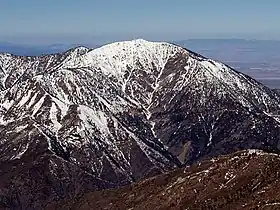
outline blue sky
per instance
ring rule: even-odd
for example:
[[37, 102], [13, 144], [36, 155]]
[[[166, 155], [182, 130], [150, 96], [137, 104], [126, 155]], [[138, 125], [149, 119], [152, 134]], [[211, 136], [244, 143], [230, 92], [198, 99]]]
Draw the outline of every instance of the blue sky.
[[280, 39], [280, 0], [236, 0], [232, 1], [226, 0], [143, 0], [52, 0], [43, 1], [39, 0], [2, 0], [0, 10], [0, 41], [37, 42], [49, 42], [53, 43], [68, 42], [89, 42], [92, 40], [100, 40], [129, 39], [139, 37], [156, 40], [173, 40], [193, 38], [236, 38], [259, 39]]

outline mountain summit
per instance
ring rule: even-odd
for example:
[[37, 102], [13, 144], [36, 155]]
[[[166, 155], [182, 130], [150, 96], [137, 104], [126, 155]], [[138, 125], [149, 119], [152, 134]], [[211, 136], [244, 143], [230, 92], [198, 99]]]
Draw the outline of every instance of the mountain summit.
[[176, 45], [160, 42], [150, 42], [140, 39], [114, 43], [95, 49], [90, 49], [82, 47], [71, 49], [64, 53], [35, 57], [25, 57], [8, 54], [0, 54], [0, 168], [0, 177], [2, 181], [0, 192], [0, 204], [5, 207], [39, 208], [47, 202], [56, 199], [75, 196], [86, 191], [120, 186], [210, 157], [226, 154], [242, 149], [260, 149], [268, 151], [279, 152], [279, 96], [265, 86], [219, 62], [209, 59]]

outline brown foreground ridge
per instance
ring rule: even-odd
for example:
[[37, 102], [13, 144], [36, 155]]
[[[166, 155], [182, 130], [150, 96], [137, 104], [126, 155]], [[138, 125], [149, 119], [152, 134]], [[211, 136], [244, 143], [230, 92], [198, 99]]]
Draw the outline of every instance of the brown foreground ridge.
[[198, 163], [185, 169], [180, 169], [144, 180], [130, 186], [122, 188], [88, 193], [74, 200], [65, 200], [61, 202], [49, 205], [47, 209], [129, 209], [133, 210], [148, 209], [187, 209], [191, 210], [196, 209], [262, 209], [267, 210], [280, 209], [280, 184], [279, 180], [280, 174], [280, 155], [266, 153], [258, 150], [247, 150], [226, 156], [222, 156]]

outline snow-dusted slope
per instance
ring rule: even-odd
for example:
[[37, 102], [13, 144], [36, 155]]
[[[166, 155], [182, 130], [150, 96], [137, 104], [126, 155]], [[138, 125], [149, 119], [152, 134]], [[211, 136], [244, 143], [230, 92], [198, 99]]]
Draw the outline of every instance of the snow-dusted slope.
[[174, 170], [174, 171], [140, 181], [130, 186], [117, 189], [112, 189], [101, 192], [93, 192], [87, 193], [77, 199], [71, 199], [55, 202], [49, 205], [49, 209], [94, 209], [98, 210], [107, 209], [168, 209], [172, 210], [183, 209], [215, 209], [248, 210], [255, 209], [270, 210], [279, 209], [280, 203], [280, 186], [279, 175], [280, 159], [279, 155], [271, 154], [258, 151], [249, 150], [238, 152], [233, 154], [207, 160], [201, 162], [185, 169]]
[[[279, 98], [275, 93], [248, 77], [216, 61], [210, 60], [178, 46], [167, 43], [150, 42], [141, 39], [110, 44], [97, 49], [77, 48], [60, 54], [37, 57], [22, 57], [5, 54], [0, 54], [0, 144], [1, 162], [19, 160], [23, 158], [51, 154], [59, 157], [63, 164], [74, 166], [96, 178], [101, 179], [113, 186], [118, 186], [210, 156], [223, 154], [243, 148], [257, 148], [278, 151], [279, 131]], [[51, 173], [56, 176], [55, 170], [61, 169], [50, 161]]]

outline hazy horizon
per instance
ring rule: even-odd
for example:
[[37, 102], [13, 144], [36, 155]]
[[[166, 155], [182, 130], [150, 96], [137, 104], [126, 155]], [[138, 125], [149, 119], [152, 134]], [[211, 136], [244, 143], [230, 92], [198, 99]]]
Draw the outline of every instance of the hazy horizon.
[[139, 36], [140, 37], [126, 37], [128, 38], [116, 37], [109, 38], [103, 37], [94, 37], [86, 39], [74, 38], [70, 39], [62, 38], [57, 40], [49, 38], [43, 41], [39, 41], [43, 39], [38, 35], [37, 41], [28, 37], [0, 37], [0, 49], [1, 45], [8, 44], [14, 45], [31, 47], [42, 46], [76, 45], [82, 46], [101, 45], [122, 41], [127, 41], [137, 39], [144, 39], [148, 41], [154, 41], [176, 43], [188, 41], [234, 41], [257, 42], [280, 42], [280, 39], [259, 39], [241, 38], [243, 37], [238, 38], [218, 37], [214, 38], [208, 37], [203, 38], [199, 37], [184, 37], [177, 39], [151, 39]]
[[66, 2], [51, 0], [43, 2], [34, 0], [18, 1], [12, 0], [2, 2], [1, 6], [0, 21], [1, 26], [0, 41], [21, 44], [36, 44], [79, 43], [90, 42], [98, 40], [103, 43], [121, 40], [129, 40], [137, 38], [143, 38], [149, 40], [182, 40], [194, 38], [204, 39], [215, 38], [234, 38], [268, 40], [279, 40], [280, 34], [280, 29], [278, 26], [280, 1], [272, 0], [269, 3], [257, 1], [243, 1], [239, 0], [230, 2], [226, 2], [221, 0], [217, 0], [210, 3], [206, 0], [202, 0], [198, 2], [194, 1], [178, 0], [173, 2], [156, 0], [152, 1], [145, 0], [134, 2], [126, 0], [115, 1], [105, 0], [101, 1], [93, 0], [88, 0], [78, 1], [70, 0]]

